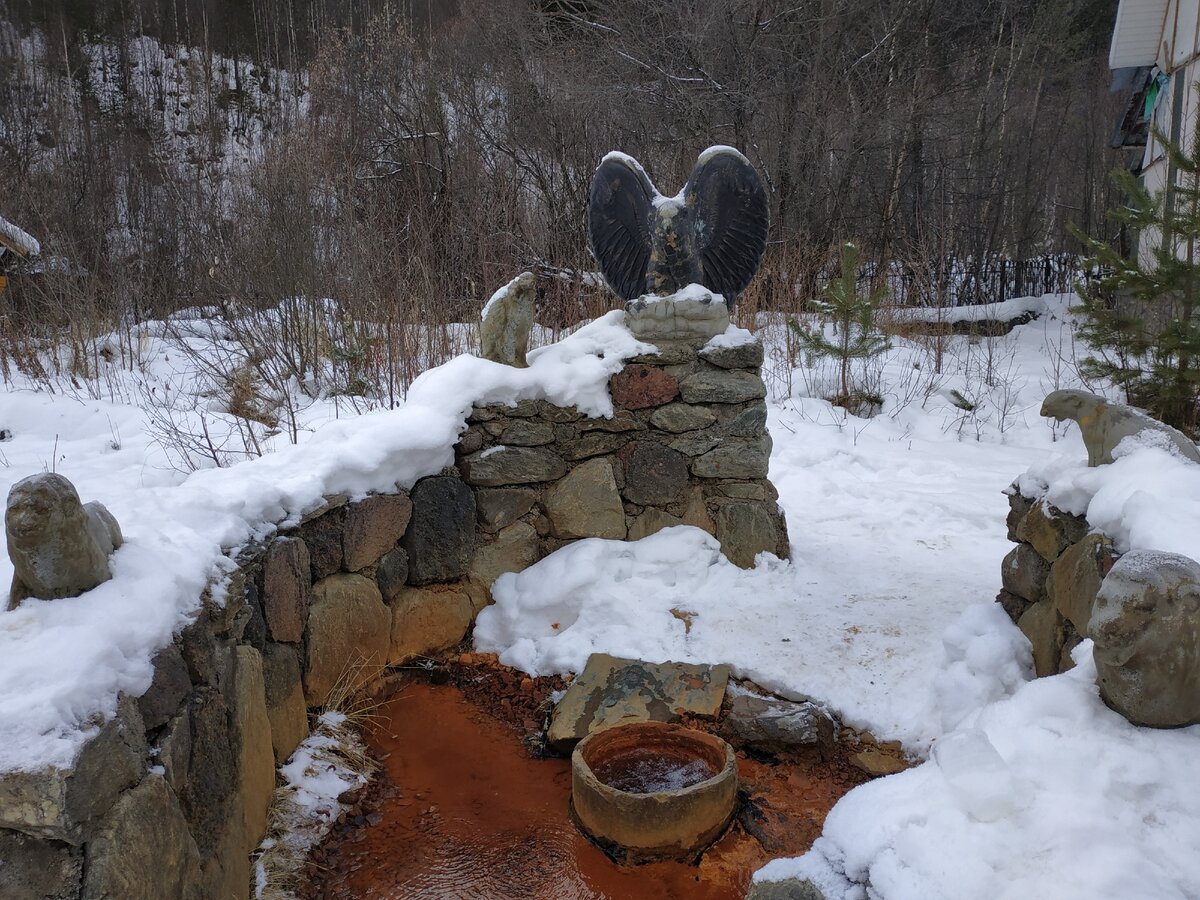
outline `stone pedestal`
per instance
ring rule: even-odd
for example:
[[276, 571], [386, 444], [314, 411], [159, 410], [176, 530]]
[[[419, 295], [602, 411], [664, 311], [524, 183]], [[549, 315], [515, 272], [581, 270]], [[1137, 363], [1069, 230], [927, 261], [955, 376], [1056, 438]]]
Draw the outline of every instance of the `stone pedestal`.
[[[695, 285], [670, 298], [642, 298], [626, 305], [626, 323], [633, 335], [656, 346], [655, 352], [632, 359], [609, 382], [614, 408], [611, 418], [589, 418], [572, 409], [537, 401], [475, 407], [456, 453], [463, 479], [475, 489], [482, 552], [488, 556], [488, 583], [504, 571], [517, 571], [573, 540], [589, 537], [636, 540], [675, 524], [698, 526], [717, 537], [726, 556], [739, 566], [751, 567], [758, 552], [788, 557], [787, 528], [767, 473], [772, 440], [766, 430], [766, 389], [759, 372], [764, 356], [762, 344], [743, 330], [731, 328], [725, 303]], [[510, 531], [517, 522], [528, 526], [518, 534]]]

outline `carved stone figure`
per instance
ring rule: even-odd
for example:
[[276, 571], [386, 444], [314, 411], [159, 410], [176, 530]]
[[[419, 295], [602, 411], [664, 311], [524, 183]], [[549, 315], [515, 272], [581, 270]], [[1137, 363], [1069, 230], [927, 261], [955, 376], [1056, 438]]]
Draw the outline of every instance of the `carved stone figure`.
[[1055, 418], [1059, 421], [1070, 419], [1077, 421], [1088, 453], [1088, 465], [1093, 467], [1113, 462], [1112, 451], [1123, 438], [1144, 432], [1152, 432], [1161, 436], [1163, 442], [1174, 448], [1187, 459], [1200, 463], [1200, 449], [1183, 433], [1128, 406], [1112, 403], [1099, 396], [1081, 390], [1065, 389], [1055, 391], [1047, 396], [1041, 408], [1041, 415]]
[[1086, 630], [1094, 642], [1094, 656], [1101, 695], [1109, 705], [1135, 724], [1159, 727], [1173, 727], [1200, 723], [1200, 563], [1181, 555], [1155, 551], [1130, 551], [1118, 559], [1099, 589]]
[[481, 344], [482, 354], [485, 359], [516, 367], [526, 367], [529, 337], [535, 313], [536, 297], [535, 279], [532, 273], [524, 272], [495, 292], [484, 307], [481, 314]]
[[98, 502], [83, 504], [70, 480], [58, 474], [44, 473], [26, 478], [13, 485], [8, 496], [5, 523], [8, 552], [15, 568], [8, 609], [15, 609], [25, 598], [51, 599], [76, 596], [112, 578], [107, 557], [124, 542], [118, 523], [108, 510]]
[[766, 245], [769, 222], [768, 200], [758, 175], [744, 156], [731, 147], [716, 146], [701, 153], [684, 189], [674, 198], [662, 197], [638, 162], [625, 154], [609, 153], [594, 174], [589, 203], [589, 243], [608, 286], [627, 302], [646, 294], [670, 295], [694, 282], [722, 295], [730, 309], [757, 269]]

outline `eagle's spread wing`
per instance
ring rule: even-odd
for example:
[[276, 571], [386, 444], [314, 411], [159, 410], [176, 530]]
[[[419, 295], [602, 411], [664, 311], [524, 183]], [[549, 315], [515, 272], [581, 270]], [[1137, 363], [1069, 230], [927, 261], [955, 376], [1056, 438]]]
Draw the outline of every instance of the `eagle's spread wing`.
[[700, 155], [684, 190], [685, 203], [693, 209], [697, 240], [705, 286], [722, 294], [731, 308], [739, 293], [747, 286], [757, 269], [766, 245], [769, 223], [769, 208], [766, 193], [755, 170], [741, 153], [729, 147], [713, 147]]
[[624, 300], [631, 300], [645, 293], [647, 268], [650, 257], [649, 219], [656, 190], [642, 168], [628, 158], [617, 154], [611, 154], [602, 161], [593, 178], [589, 203], [588, 222], [590, 247], [604, 277], [611, 289]]

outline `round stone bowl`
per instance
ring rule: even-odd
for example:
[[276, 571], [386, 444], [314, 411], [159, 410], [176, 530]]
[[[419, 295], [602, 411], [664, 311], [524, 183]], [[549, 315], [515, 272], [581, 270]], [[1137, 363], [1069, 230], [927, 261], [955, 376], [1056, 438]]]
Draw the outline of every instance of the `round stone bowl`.
[[601, 846], [626, 862], [691, 857], [712, 843], [726, 829], [735, 809], [738, 783], [737, 762], [732, 748], [721, 738], [679, 725], [654, 722], [638, 722], [614, 726], [592, 734], [579, 742], [572, 755], [572, 809], [577, 825]]

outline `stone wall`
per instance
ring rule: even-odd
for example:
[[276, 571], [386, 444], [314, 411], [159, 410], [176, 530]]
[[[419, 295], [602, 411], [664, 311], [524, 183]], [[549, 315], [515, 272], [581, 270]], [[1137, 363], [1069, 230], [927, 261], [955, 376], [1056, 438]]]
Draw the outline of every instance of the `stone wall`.
[[1071, 652], [1087, 634], [1087, 627], [1099, 587], [1118, 557], [1109, 538], [1101, 533], [1091, 533], [1086, 519], [1063, 512], [1044, 502], [1023, 496], [1014, 484], [1006, 491], [1011, 509], [1007, 518], [1008, 538], [1017, 545], [1002, 561], [1002, 590], [996, 599], [1032, 644], [1035, 670], [1038, 677], [1064, 672], [1072, 667]]
[[153, 684], [140, 698], [120, 697], [117, 716], [86, 744], [72, 769], [0, 775], [0, 895], [7, 900], [42, 898], [246, 898], [250, 881], [249, 855], [264, 836], [277, 769], [309, 732], [308, 713], [337, 698], [330, 696], [378, 677], [386, 667], [460, 642], [488, 595], [465, 578], [474, 550], [476, 513], [472, 491], [453, 472], [420, 480], [411, 493], [372, 496], [353, 504], [336, 496], [295, 528], [242, 552], [221, 603], [206, 596], [200, 615], [155, 657]]
[[475, 407], [457, 450], [458, 467], [475, 492], [481, 535], [472, 575], [488, 586], [500, 572], [519, 569], [573, 540], [588, 537], [637, 540], [666, 527], [688, 523], [716, 536], [726, 556], [738, 566], [751, 567], [758, 552], [788, 556], [788, 535], [775, 490], [766, 476], [772, 441], [766, 431], [766, 389], [759, 374], [764, 352], [758, 340], [736, 345], [696, 350], [683, 344], [662, 355], [635, 358], [610, 382], [615, 414], [610, 418], [586, 418], [575, 411], [532, 400], [509, 406]]
[[616, 413], [604, 420], [538, 401], [475, 408], [456, 452], [457, 467], [418, 481], [411, 490], [353, 501], [335, 496], [297, 525], [241, 552], [223, 598], [206, 597], [200, 615], [154, 658], [154, 682], [141, 698], [120, 697], [117, 716], [86, 744], [72, 769], [0, 774], [0, 898], [103, 898], [161, 900], [247, 897], [251, 853], [263, 837], [277, 769], [309, 732], [309, 715], [349, 687], [369, 683], [388, 667], [453, 646], [464, 638], [499, 573], [521, 570], [569, 541], [591, 536], [633, 540], [682, 522], [715, 534], [731, 561], [746, 567], [764, 550], [786, 557], [789, 538], [766, 471], [769, 451], [759, 342], [699, 350], [695, 342], [672, 345], [662, 355], [633, 360], [610, 382]]

